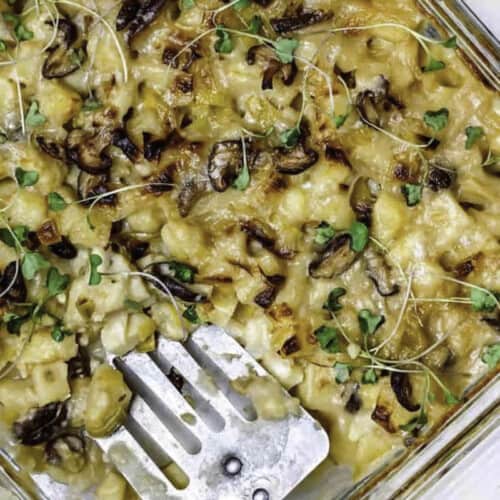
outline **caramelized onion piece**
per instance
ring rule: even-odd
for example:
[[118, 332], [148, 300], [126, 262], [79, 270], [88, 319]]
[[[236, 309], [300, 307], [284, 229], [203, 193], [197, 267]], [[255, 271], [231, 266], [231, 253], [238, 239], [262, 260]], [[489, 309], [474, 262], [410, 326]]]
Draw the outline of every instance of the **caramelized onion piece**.
[[323, 12], [322, 10], [317, 10], [315, 11], [307, 11], [291, 16], [271, 19], [271, 25], [276, 32], [281, 34], [298, 30], [323, 22], [331, 18], [331, 14]]

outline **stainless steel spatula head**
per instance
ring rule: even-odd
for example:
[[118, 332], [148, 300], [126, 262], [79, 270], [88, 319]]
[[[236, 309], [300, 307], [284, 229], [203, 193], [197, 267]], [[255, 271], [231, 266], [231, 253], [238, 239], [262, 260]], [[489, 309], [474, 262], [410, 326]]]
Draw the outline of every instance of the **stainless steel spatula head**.
[[[186, 499], [195, 500], [278, 500], [283, 498], [325, 458], [329, 449], [329, 441], [326, 433], [314, 419], [298, 406], [295, 411], [285, 412], [284, 418], [266, 419], [258, 417], [246, 398], [237, 394], [232, 388], [235, 382], [254, 380], [274, 384], [274, 398], [282, 399], [281, 404], [292, 407], [290, 396], [270, 378], [268, 373], [224, 330], [215, 326], [203, 326], [193, 333], [185, 344], [161, 338], [155, 353], [133, 353], [109, 359], [121, 371], [135, 394], [127, 422], [110, 436], [96, 441], [143, 500]], [[173, 462], [177, 471], [181, 469], [189, 481], [187, 485], [175, 485], [164, 472], [166, 466]], [[38, 475], [33, 478], [42, 489], [55, 488], [55, 484]], [[58, 494], [47, 498], [63, 498]]]

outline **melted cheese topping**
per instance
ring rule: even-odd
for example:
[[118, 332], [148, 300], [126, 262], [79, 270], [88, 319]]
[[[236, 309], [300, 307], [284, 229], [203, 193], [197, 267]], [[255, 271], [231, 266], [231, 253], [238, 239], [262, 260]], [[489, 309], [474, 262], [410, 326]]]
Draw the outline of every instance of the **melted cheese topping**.
[[[180, 341], [198, 320], [225, 326], [330, 431], [333, 462], [350, 466], [357, 479], [369, 473], [390, 452], [436, 426], [448, 411], [447, 403], [486, 373], [485, 349], [497, 345], [498, 301], [490, 292], [500, 292], [500, 180], [494, 158], [500, 150], [500, 97], [476, 78], [455, 49], [436, 42], [437, 33], [411, 0], [325, 0], [250, 2], [245, 8], [213, 1], [167, 2], [138, 34], [114, 29], [121, 6], [110, 0], [88, 1], [27, 2], [19, 18], [0, 18], [0, 196], [3, 201], [0, 224], [8, 232], [25, 225], [31, 236], [16, 247], [1, 239], [0, 260], [5, 291], [13, 280], [7, 266], [18, 260], [27, 291], [18, 301], [13, 293], [3, 292], [4, 319], [0, 332], [0, 417], [9, 426], [22, 421], [31, 409], [65, 401], [72, 424], [78, 428], [98, 418], [86, 404], [89, 392], [102, 403], [98, 414], [124, 416], [114, 397], [128, 392], [120, 377], [91, 376], [104, 359], [103, 348], [115, 353], [154, 348], [153, 331]], [[44, 466], [43, 440], [36, 443], [37, 464], [59, 479], [86, 485], [104, 480], [98, 490], [99, 498], [123, 498], [131, 493], [118, 475], [105, 476], [94, 448], [84, 469], [61, 475], [65, 460]], [[150, 272], [152, 262], [180, 262], [168, 269], [180, 287], [208, 299], [193, 302], [171, 288], [177, 303], [132, 271]], [[68, 284], [56, 297], [47, 297], [47, 270], [50, 265], [68, 276]], [[374, 333], [363, 335], [360, 311], [384, 318]], [[100, 256], [101, 283], [89, 285], [89, 256]], [[333, 314], [323, 307], [331, 290], [346, 290]], [[299, 30], [276, 32], [286, 16], [306, 23]], [[31, 279], [25, 265], [28, 254], [44, 257]], [[82, 351], [90, 356], [89, 370], [72, 370]], [[96, 195], [117, 190], [110, 202], [89, 205]], [[353, 227], [370, 235], [354, 251]], [[28, 315], [17, 331], [6, 314]], [[68, 74], [54, 76], [47, 63], [64, 64]], [[63, 250], [76, 250], [70, 259], [49, 245], [63, 241]], [[292, 39], [293, 51], [274, 44], [280, 37]], [[263, 22], [257, 34], [248, 34], [255, 15]], [[65, 199], [64, 208], [54, 209], [51, 192]], [[488, 303], [471, 308], [471, 290]], [[410, 400], [421, 408], [411, 412], [394, 390]], [[22, 172], [38, 174], [36, 183], [23, 181]], [[250, 395], [265, 402], [261, 384]], [[439, 64], [435, 71], [422, 71], [431, 59]], [[0, 11], [13, 13], [7, 1], [0, 0]], [[448, 119], [433, 129], [432, 115]], [[478, 139], [465, 148], [473, 126]], [[71, 39], [64, 27], [73, 26], [76, 34]], [[195, 271], [194, 284], [182, 274]], [[120, 423], [101, 422], [108, 431]], [[53, 330], [58, 324], [63, 330], [62, 339]], [[36, 319], [31, 304], [42, 308]]]

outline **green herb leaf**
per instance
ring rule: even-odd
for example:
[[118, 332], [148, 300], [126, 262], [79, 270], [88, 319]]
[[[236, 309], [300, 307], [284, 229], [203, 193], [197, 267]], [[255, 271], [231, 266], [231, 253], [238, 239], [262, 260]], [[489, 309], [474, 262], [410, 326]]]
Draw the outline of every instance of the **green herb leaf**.
[[4, 41], [0, 39], [0, 52], [5, 52], [7, 50], [7, 46], [5, 42]]
[[351, 112], [339, 115], [334, 115], [333, 119], [336, 129], [338, 129], [342, 127], [345, 123], [350, 114], [350, 113]]
[[218, 39], [215, 43], [214, 47], [216, 52], [221, 53], [231, 53], [234, 47], [230, 34], [226, 31], [224, 25], [218, 25], [216, 28], [216, 35]]
[[458, 46], [457, 38], [456, 36], [452, 36], [452, 37], [443, 42], [442, 43], [443, 46], [447, 48], [456, 49]]
[[17, 40], [22, 41], [27, 41], [33, 39], [34, 35], [34, 33], [28, 29], [21, 23], [15, 28], [15, 33]]
[[84, 50], [81, 48], [74, 48], [76, 49], [72, 49], [69, 55], [70, 62], [73, 64], [81, 67], [84, 63], [86, 58], [86, 54]]
[[89, 257], [90, 269], [89, 280], [88, 284], [92, 286], [100, 284], [102, 279], [101, 275], [97, 269], [103, 262], [102, 258], [96, 254], [91, 254]]
[[314, 240], [315, 243], [319, 245], [325, 245], [334, 237], [335, 233], [335, 229], [326, 221], [322, 221], [316, 228], [316, 234]]
[[448, 391], [446, 391], [445, 394], [445, 400], [446, 404], [450, 405], [454, 405], [460, 403], [460, 399], [458, 398], [452, 393]]
[[296, 146], [300, 137], [300, 131], [298, 125], [281, 133], [279, 137], [282, 144], [287, 148], [292, 148]]
[[243, 141], [244, 154], [243, 155], [243, 164], [241, 169], [237, 177], [233, 183], [233, 187], [238, 190], [243, 191], [247, 189], [250, 183], [250, 174], [248, 166], [246, 151], [246, 146]]
[[280, 38], [273, 42], [273, 46], [277, 55], [281, 62], [288, 64], [293, 62], [294, 58], [294, 52], [298, 47], [300, 42], [298, 40], [290, 38]]
[[167, 264], [171, 272], [173, 272], [175, 278], [184, 283], [194, 283], [194, 277], [197, 271], [195, 268], [187, 264], [176, 261], [168, 261]]
[[21, 226], [15, 226], [12, 230], [14, 237], [11, 233], [8, 228], [0, 228], [0, 240], [7, 245], [12, 248], [16, 248], [16, 242], [14, 236], [16, 237], [20, 244], [22, 244], [26, 241], [28, 234], [29, 230], [27, 226], [19, 225]]
[[42, 255], [37, 252], [27, 252], [24, 256], [22, 262], [21, 268], [23, 276], [28, 280], [32, 280], [39, 271], [46, 268], [51, 267], [49, 263]]
[[487, 364], [488, 368], [492, 370], [496, 368], [497, 365], [500, 361], [500, 343], [496, 343], [485, 347], [482, 352], [481, 359], [483, 363]]
[[420, 412], [419, 415], [413, 418], [406, 424], [400, 425], [400, 429], [407, 432], [413, 432], [417, 433], [427, 424], [428, 420], [426, 415], [424, 412]]
[[364, 370], [362, 375], [361, 382], [364, 384], [373, 384], [377, 383], [378, 379], [378, 376], [374, 368], [370, 368], [365, 370]]
[[250, 0], [238, 0], [233, 4], [233, 8], [238, 11], [248, 7], [251, 3]]
[[48, 272], [47, 277], [46, 285], [48, 290], [49, 297], [53, 297], [63, 292], [67, 287], [69, 283], [70, 279], [68, 275], [61, 274], [57, 268], [51, 267]]
[[435, 59], [431, 57], [426, 65], [422, 69], [423, 72], [432, 72], [441, 70], [445, 68], [446, 66], [444, 62]]
[[472, 288], [470, 294], [470, 298], [472, 303], [472, 307], [474, 311], [483, 311], [490, 312], [494, 311], [497, 306], [497, 302], [495, 296], [492, 292], [480, 290], [481, 289]]
[[253, 16], [249, 23], [247, 31], [252, 34], [258, 34], [262, 27], [262, 19], [260, 16], [256, 15], [254, 16]]
[[36, 100], [31, 102], [30, 106], [26, 115], [25, 120], [26, 124], [31, 127], [34, 128], [44, 124], [46, 122], [46, 118], [43, 114], [39, 112], [39, 104]]
[[436, 132], [443, 130], [447, 126], [449, 117], [449, 110], [446, 108], [442, 108], [436, 111], [429, 111], [425, 112], [424, 117], [424, 123], [431, 128]]
[[66, 336], [71, 336], [72, 332], [63, 327], [61, 324], [57, 324], [52, 327], [51, 335], [54, 341], [58, 342], [62, 342]]
[[480, 139], [484, 136], [484, 130], [482, 127], [478, 126], [470, 126], [465, 129], [466, 136], [467, 138], [465, 147], [467, 151], [468, 150], [472, 149], [473, 145]]
[[134, 301], [130, 299], [125, 299], [124, 301], [124, 305], [126, 308], [131, 310], [135, 312], [141, 312], [143, 309], [143, 305], [138, 302]]
[[21, 316], [13, 313], [8, 312], [3, 315], [2, 320], [5, 323], [7, 330], [10, 334], [14, 334], [19, 335], [21, 327], [24, 323], [30, 319], [31, 313], [26, 314]]
[[385, 318], [383, 315], [379, 315], [373, 314], [369, 309], [364, 309], [359, 312], [358, 317], [360, 328], [363, 335], [370, 335], [374, 334], [379, 327], [385, 322]]
[[181, 9], [184, 10], [188, 10], [195, 7], [196, 5], [194, 0], [181, 0]]
[[339, 303], [339, 298], [343, 296], [347, 293], [346, 289], [340, 287], [336, 287], [329, 293], [328, 297], [323, 306], [323, 309], [327, 310], [331, 312], [336, 312], [342, 309], [343, 305]]
[[191, 305], [187, 308], [186, 308], [182, 315], [185, 319], [191, 323], [196, 324], [201, 324], [201, 320], [197, 312], [196, 307], [195, 305]]
[[29, 187], [34, 185], [38, 182], [39, 178], [39, 173], [35, 171], [26, 171], [19, 167], [17, 167], [15, 171], [15, 176], [18, 183], [22, 187]]
[[318, 341], [321, 348], [327, 352], [332, 353], [336, 353], [340, 351], [340, 347], [337, 329], [324, 325], [321, 326], [321, 327], [314, 331], [314, 335]]
[[410, 207], [416, 206], [421, 200], [423, 191], [423, 186], [420, 184], [415, 184], [407, 183], [402, 186], [401, 190], [406, 200], [407, 205]]
[[351, 236], [351, 247], [353, 251], [359, 252], [363, 251], [366, 246], [368, 242], [369, 236], [369, 231], [367, 226], [359, 221], [355, 221], [351, 226], [349, 233]]
[[61, 195], [56, 192], [51, 192], [48, 196], [48, 205], [50, 210], [57, 212], [63, 210], [67, 205], [64, 199]]
[[351, 370], [351, 366], [347, 364], [338, 362], [336, 362], [333, 367], [334, 369], [335, 375], [335, 379], [338, 384], [344, 383], [348, 381], [350, 376]]
[[102, 107], [102, 103], [97, 98], [93, 97], [88, 97], [83, 103], [82, 107], [81, 109], [86, 112], [91, 112], [99, 109]]

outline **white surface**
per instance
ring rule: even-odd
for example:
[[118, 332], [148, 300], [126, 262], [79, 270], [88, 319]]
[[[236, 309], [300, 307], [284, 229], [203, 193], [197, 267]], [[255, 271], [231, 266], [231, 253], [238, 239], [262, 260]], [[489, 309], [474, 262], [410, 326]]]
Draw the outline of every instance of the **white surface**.
[[496, 37], [500, 39], [500, 0], [464, 0], [476, 14], [488, 27], [496, 36]]

